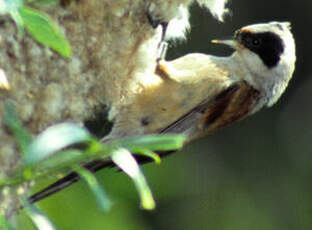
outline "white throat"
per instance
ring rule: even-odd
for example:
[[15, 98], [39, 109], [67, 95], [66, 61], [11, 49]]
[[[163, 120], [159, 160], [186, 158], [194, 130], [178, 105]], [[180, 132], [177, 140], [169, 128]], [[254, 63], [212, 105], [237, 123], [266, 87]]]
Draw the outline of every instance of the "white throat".
[[[288, 53], [282, 54], [280, 62], [276, 67], [269, 68], [263, 64], [262, 60], [255, 54], [252, 53], [248, 50], [240, 51], [235, 51], [231, 57], [237, 64], [238, 68], [238, 75], [241, 79], [246, 81], [256, 89], [260, 91], [261, 97], [263, 101], [262, 103], [268, 107], [273, 105], [280, 97], [285, 90], [292, 75], [294, 70], [294, 57], [292, 56], [288, 57]], [[242, 52], [249, 52], [250, 54], [247, 55]]]

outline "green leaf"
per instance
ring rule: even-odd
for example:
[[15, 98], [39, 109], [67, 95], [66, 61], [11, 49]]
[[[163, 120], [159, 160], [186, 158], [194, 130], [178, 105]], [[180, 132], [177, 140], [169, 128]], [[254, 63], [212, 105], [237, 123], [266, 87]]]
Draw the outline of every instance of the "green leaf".
[[25, 173], [27, 173], [27, 170], [35, 171], [39, 173], [42, 173], [52, 171], [56, 171], [59, 169], [68, 168], [72, 165], [83, 160], [84, 159], [86, 155], [83, 151], [75, 150], [70, 150], [66, 151], [63, 151], [55, 153], [41, 161], [35, 164], [30, 165], [26, 165], [31, 167], [29, 168], [25, 167]]
[[161, 163], [161, 159], [159, 155], [148, 149], [140, 148], [136, 147], [132, 147], [128, 150], [131, 152], [138, 155], [143, 155], [151, 158], [156, 162], [154, 163], [159, 164]]
[[99, 184], [97, 180], [93, 174], [84, 168], [76, 166], [72, 169], [76, 172], [86, 181], [89, 187], [93, 193], [97, 201], [99, 208], [102, 212], [107, 212], [111, 209], [112, 203], [106, 194], [104, 190]]
[[26, 0], [26, 4], [31, 6], [40, 7], [47, 7], [52, 6], [58, 3], [60, 1], [58, 0]]
[[52, 126], [47, 129], [36, 137], [34, 141], [28, 146], [28, 153], [26, 157], [26, 165], [32, 165], [48, 157], [52, 154], [74, 144], [90, 141], [92, 138], [88, 131], [74, 123], [63, 123]]
[[166, 134], [164, 135], [146, 135], [146, 136], [130, 138], [120, 142], [120, 144], [126, 148], [130, 149], [134, 147], [145, 149], [149, 149], [155, 151], [165, 151], [174, 150], [182, 148], [186, 138], [184, 135]]
[[19, 11], [24, 23], [24, 25], [29, 34], [31, 34], [36, 40], [44, 45], [53, 49], [58, 52], [65, 57], [71, 57], [71, 51], [69, 43], [57, 24], [46, 14], [32, 8], [24, 6], [18, 10]]
[[112, 155], [112, 161], [122, 170], [132, 179], [140, 196], [141, 203], [141, 207], [148, 210], [151, 210], [155, 208], [155, 202], [150, 189], [143, 174], [140, 169], [135, 159], [128, 150], [121, 148], [116, 150], [115, 150], [113, 154]]
[[27, 203], [26, 198], [22, 199], [21, 200], [22, 204], [26, 212], [26, 213], [32, 221], [38, 230], [56, 230], [56, 229], [50, 220], [41, 212], [28, 202]]
[[11, 230], [13, 229], [9, 224], [8, 222], [3, 215], [0, 215], [0, 229], [5, 230]]
[[27, 149], [29, 145], [31, 142], [31, 137], [28, 131], [24, 128], [17, 115], [14, 106], [13, 102], [7, 100], [6, 105], [6, 109], [4, 115], [4, 123], [9, 129], [13, 134], [16, 139], [22, 154], [25, 159], [27, 155]]

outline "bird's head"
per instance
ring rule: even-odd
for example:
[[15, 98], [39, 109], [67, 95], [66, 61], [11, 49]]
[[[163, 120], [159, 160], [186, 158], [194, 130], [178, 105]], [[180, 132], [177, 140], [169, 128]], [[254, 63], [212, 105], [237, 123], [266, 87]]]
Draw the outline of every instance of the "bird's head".
[[214, 40], [213, 42], [227, 45], [236, 50], [236, 51], [232, 57], [239, 62], [242, 67], [247, 69], [250, 74], [250, 79], [245, 79], [256, 88], [264, 92], [266, 99], [266, 103], [269, 107], [276, 102], [285, 89], [294, 71], [296, 57], [295, 52], [295, 43], [290, 28], [290, 23], [286, 22], [271, 22], [269, 23], [256, 24], [244, 27], [236, 31], [232, 40]]

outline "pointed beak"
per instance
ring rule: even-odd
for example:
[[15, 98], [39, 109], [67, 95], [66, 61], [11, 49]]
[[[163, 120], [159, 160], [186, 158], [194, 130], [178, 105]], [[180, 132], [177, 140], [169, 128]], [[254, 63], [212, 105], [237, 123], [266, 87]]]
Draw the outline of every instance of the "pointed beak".
[[238, 42], [235, 40], [213, 40], [210, 42], [217, 44], [221, 44], [226, 45], [236, 50], [238, 47]]

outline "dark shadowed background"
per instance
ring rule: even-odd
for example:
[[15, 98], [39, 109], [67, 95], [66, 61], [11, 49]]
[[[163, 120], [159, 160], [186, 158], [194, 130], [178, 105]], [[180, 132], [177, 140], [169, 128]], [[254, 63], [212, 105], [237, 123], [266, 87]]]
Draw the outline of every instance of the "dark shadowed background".
[[[275, 106], [269, 109], [265, 109], [250, 117], [188, 146], [182, 151], [164, 159], [161, 165], [149, 164], [143, 167], [157, 203], [157, 209], [151, 212], [140, 210], [138, 196], [129, 178], [113, 169], [106, 169], [97, 175], [114, 201], [113, 211], [105, 215], [99, 212], [91, 192], [84, 183], [79, 183], [64, 191], [40, 202], [40, 206], [60, 230], [85, 229], [131, 230], [168, 229], [179, 230], [200, 229], [227, 230], [312, 229], [312, 55], [312, 1], [270, 0], [255, 1], [245, 0], [234, 0], [229, 4], [233, 16], [227, 17], [224, 24], [218, 23], [206, 11], [192, 6], [191, 19], [192, 30], [187, 41], [170, 48], [168, 59], [176, 58], [188, 53], [197, 52], [218, 55], [229, 55], [232, 50], [209, 43], [212, 39], [230, 36], [236, 29], [249, 24], [273, 21], [290, 21], [297, 46], [297, 60], [295, 73], [286, 92]], [[32, 229], [30, 223], [21, 215], [23, 223], [19, 229]]]

